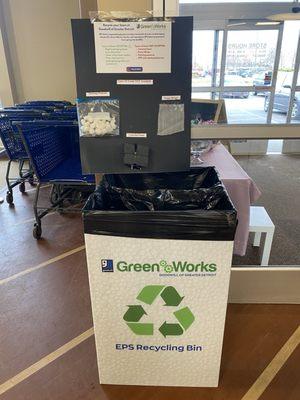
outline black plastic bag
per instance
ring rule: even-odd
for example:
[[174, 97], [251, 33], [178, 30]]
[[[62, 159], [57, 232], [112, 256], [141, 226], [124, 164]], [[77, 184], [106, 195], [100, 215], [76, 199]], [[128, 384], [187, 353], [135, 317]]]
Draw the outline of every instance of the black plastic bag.
[[110, 196], [111, 201], [113, 198], [112, 207], [114, 208], [113, 203], [117, 202], [119, 209], [121, 203], [125, 210], [140, 210], [144, 211], [147, 210], [151, 211], [164, 210], [188, 210], [201, 209], [205, 210], [214, 209], [218, 203], [225, 195], [223, 186], [219, 183], [209, 188], [201, 188], [189, 190], [156, 189], [148, 190], [139, 190], [115, 187], [116, 186], [107, 187], [107, 192]]
[[213, 167], [191, 169], [187, 172], [152, 174], [133, 174], [105, 175], [96, 191], [91, 195], [84, 209], [85, 232], [112, 235], [140, 237], [167, 238], [177, 238], [186, 239], [188, 234], [190, 239], [197, 239], [232, 240], [236, 229], [236, 212], [229, 199], [225, 189]]

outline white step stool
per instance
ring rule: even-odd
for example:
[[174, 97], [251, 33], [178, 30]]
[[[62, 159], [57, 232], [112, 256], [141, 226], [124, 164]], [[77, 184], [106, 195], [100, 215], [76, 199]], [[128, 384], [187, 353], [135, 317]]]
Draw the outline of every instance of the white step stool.
[[258, 247], [260, 246], [261, 238], [261, 233], [266, 233], [265, 243], [264, 246], [263, 253], [261, 261], [261, 266], [269, 266], [269, 260], [275, 228], [275, 226], [272, 221], [264, 207], [254, 206], [250, 206], [250, 221], [249, 232], [254, 232], [255, 234], [253, 244], [253, 246]]

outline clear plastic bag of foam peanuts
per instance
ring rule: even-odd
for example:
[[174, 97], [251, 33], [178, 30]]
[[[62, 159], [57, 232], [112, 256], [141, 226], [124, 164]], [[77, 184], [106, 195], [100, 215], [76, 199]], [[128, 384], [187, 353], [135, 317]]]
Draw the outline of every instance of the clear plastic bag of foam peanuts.
[[93, 137], [116, 136], [120, 135], [120, 111], [119, 100], [113, 99], [106, 99], [93, 98], [89, 99], [77, 99], [77, 107], [79, 124], [80, 136], [89, 137]]

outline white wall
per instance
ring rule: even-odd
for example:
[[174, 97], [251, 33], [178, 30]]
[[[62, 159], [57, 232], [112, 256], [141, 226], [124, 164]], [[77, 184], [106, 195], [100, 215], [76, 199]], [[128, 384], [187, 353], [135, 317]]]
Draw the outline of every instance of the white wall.
[[59, 99], [74, 100], [76, 96], [76, 87], [72, 37], [70, 22], [71, 18], [80, 18], [79, 0], [8, 0], [3, 2], [4, 14], [14, 81], [16, 89], [15, 97], [17, 102], [35, 99]]
[[300, 154], [300, 140], [284, 140], [283, 143], [282, 153], [285, 154]]
[[98, 7], [97, 0], [80, 0], [81, 14], [81, 18], [88, 18], [90, 17], [89, 12], [92, 11], [97, 11]]
[[152, 0], [98, 0], [98, 9], [102, 11], [127, 11], [142, 12], [150, 10], [152, 10]]

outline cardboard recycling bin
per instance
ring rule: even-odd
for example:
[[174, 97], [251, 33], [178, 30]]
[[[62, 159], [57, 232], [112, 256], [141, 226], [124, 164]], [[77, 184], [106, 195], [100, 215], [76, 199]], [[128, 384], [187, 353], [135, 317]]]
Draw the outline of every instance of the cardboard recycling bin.
[[218, 384], [234, 237], [236, 226], [236, 213], [214, 168], [195, 168], [188, 172], [155, 174], [105, 175], [97, 191], [89, 198], [83, 213], [90, 287], [100, 380], [102, 384], [214, 387]]

